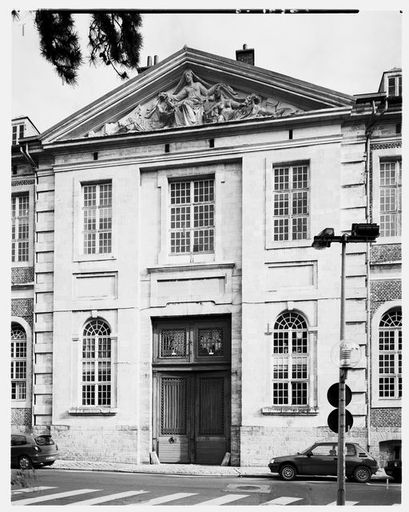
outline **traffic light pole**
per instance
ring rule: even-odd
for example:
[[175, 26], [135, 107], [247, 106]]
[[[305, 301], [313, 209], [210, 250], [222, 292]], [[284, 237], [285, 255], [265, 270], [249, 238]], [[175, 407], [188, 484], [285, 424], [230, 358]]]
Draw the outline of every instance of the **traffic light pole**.
[[[345, 391], [346, 369], [340, 366], [339, 371], [339, 386], [338, 409], [338, 448], [337, 471], [337, 482], [338, 486], [337, 497], [337, 505], [345, 505]], [[345, 340], [345, 265], [346, 253], [347, 237], [346, 235], [342, 235], [341, 245], [342, 243], [341, 270], [341, 283], [340, 306], [340, 337], [341, 343]]]

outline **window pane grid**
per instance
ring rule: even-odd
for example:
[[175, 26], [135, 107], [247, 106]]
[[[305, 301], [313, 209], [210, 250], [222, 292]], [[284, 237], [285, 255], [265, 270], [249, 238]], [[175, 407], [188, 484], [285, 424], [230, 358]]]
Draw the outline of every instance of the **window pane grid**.
[[378, 366], [379, 378], [378, 382], [379, 386], [379, 398], [400, 398], [402, 395], [401, 374], [402, 376], [402, 313], [400, 309], [395, 309], [384, 314], [380, 322], [378, 348], [379, 346]]
[[309, 360], [308, 337], [307, 325], [303, 317], [297, 313], [287, 312], [279, 316], [274, 326], [273, 337], [273, 405], [302, 406], [308, 405], [309, 376]]
[[112, 183], [103, 183], [101, 184], [83, 185], [83, 216], [84, 238], [84, 254], [107, 254], [112, 252]]
[[214, 252], [214, 179], [206, 179], [204, 180], [198, 180], [175, 182], [170, 182], [170, 249], [172, 254], [186, 254], [210, 252]]
[[278, 167], [273, 168], [273, 241], [300, 240], [308, 239], [309, 199], [309, 170], [307, 165], [300, 166]]
[[29, 194], [13, 195], [12, 198], [12, 217], [11, 221], [12, 241], [12, 261], [24, 262], [29, 260]]
[[82, 343], [82, 405], [87, 406], [95, 405], [106, 406], [111, 405], [111, 366], [112, 368], [111, 353], [112, 347], [109, 327], [102, 319], [96, 319], [87, 323], [84, 329]]
[[401, 232], [401, 161], [397, 160], [395, 161], [384, 161], [380, 162], [380, 196], [379, 200], [380, 216], [380, 234], [384, 237], [400, 236]]
[[12, 324], [11, 331], [11, 358], [10, 365], [11, 387], [11, 400], [26, 400], [26, 395], [27, 363], [27, 343], [25, 331], [17, 324]]

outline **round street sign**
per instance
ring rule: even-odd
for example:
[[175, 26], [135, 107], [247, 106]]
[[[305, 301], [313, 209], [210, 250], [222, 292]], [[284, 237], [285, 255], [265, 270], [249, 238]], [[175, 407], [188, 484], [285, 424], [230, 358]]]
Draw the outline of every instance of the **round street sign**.
[[[327, 421], [329, 427], [333, 432], [338, 433], [338, 409], [334, 409], [329, 415]], [[353, 425], [353, 417], [351, 413], [347, 410], [345, 410], [345, 432], [349, 431]]]
[[[329, 387], [327, 394], [327, 398], [330, 404], [334, 407], [338, 407], [339, 403], [339, 385], [340, 384], [336, 383]], [[350, 402], [352, 397], [352, 393], [350, 388], [348, 387], [350, 386], [345, 385], [345, 405], [348, 405]]]

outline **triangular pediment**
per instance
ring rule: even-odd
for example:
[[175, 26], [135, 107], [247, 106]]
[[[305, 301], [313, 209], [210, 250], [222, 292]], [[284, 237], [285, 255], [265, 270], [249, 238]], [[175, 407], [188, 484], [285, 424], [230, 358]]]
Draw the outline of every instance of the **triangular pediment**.
[[256, 118], [272, 119], [292, 116], [318, 110], [344, 107], [352, 105], [353, 97], [254, 66], [186, 47], [137, 76], [101, 98], [44, 132], [41, 137], [43, 143], [85, 138], [108, 137], [126, 133], [148, 132], [194, 126], [247, 121]]

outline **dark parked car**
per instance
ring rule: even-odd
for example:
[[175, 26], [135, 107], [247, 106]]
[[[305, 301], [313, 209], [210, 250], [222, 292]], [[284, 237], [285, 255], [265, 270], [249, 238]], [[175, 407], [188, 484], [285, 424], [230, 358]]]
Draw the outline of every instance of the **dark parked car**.
[[57, 458], [58, 452], [58, 447], [50, 435], [45, 435], [33, 436], [25, 434], [14, 435], [11, 435], [11, 467], [25, 469], [32, 467], [49, 466], [53, 464]]
[[[323, 442], [321, 443], [316, 443], [306, 450], [295, 455], [283, 456], [273, 458], [268, 465], [272, 473], [279, 473], [282, 479], [286, 480], [290, 480], [294, 479], [296, 475], [337, 475], [337, 442]], [[378, 470], [378, 465], [377, 461], [356, 443], [346, 443], [345, 456], [345, 472], [348, 479], [352, 479], [358, 482], [366, 482], [370, 480], [372, 475]]]
[[388, 476], [392, 476], [395, 482], [401, 483], [402, 479], [402, 461], [398, 459], [394, 460], [392, 460], [388, 461], [385, 467], [385, 471]]

